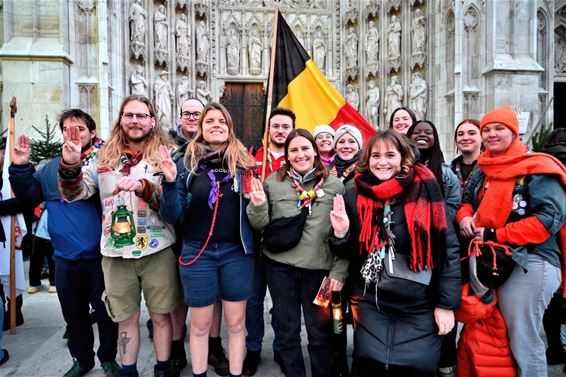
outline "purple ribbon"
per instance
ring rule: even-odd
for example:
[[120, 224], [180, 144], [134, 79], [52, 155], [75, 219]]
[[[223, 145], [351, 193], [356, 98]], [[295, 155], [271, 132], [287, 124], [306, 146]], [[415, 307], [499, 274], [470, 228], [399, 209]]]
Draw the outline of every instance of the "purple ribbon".
[[208, 176], [211, 181], [211, 188], [209, 193], [208, 204], [211, 209], [213, 209], [214, 204], [218, 198], [218, 197], [220, 190], [220, 184], [224, 182], [228, 182], [231, 178], [231, 174], [226, 174], [220, 182], [218, 182], [214, 173], [212, 170], [209, 170], [207, 174]]

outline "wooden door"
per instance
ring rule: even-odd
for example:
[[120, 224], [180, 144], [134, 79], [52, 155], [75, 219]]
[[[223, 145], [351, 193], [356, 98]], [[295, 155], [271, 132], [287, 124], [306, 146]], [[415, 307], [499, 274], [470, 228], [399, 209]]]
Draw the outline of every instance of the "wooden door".
[[252, 145], [255, 150], [261, 146], [262, 131], [265, 118], [265, 107], [266, 101], [262, 83], [236, 83], [226, 82], [223, 96], [219, 100], [228, 110], [233, 119], [235, 130], [237, 136], [248, 149]]

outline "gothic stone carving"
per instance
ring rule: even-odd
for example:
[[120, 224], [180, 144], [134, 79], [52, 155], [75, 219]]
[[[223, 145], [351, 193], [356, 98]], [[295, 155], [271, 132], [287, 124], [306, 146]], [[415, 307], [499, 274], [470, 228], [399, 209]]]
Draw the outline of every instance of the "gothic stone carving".
[[389, 69], [398, 72], [401, 66], [401, 52], [400, 48], [401, 40], [401, 24], [396, 15], [392, 15], [391, 22], [388, 28], [387, 40], [388, 42], [388, 57]]
[[135, 0], [131, 5], [129, 10], [130, 30], [130, 46], [131, 54], [137, 59], [146, 59], [146, 53], [144, 48], [145, 44], [145, 39], [146, 25], [145, 27], [146, 14], [145, 10], [141, 4], [141, 0]]
[[412, 51], [411, 62], [412, 66], [424, 67], [424, 65], [426, 54], [426, 24], [425, 17], [421, 15], [421, 10], [417, 9], [415, 13], [415, 17], [412, 22]]
[[166, 13], [164, 5], [159, 5], [158, 9], [154, 12], [154, 36], [155, 58], [158, 64], [163, 65], [167, 65], [169, 53], [167, 47], [168, 24], [167, 19]]
[[386, 89], [385, 104], [385, 119], [388, 119], [392, 113], [395, 109], [402, 106], [403, 96], [403, 89], [398, 80], [398, 76], [394, 75], [391, 77], [391, 81], [389, 85]]
[[141, 65], [137, 65], [134, 70], [131, 74], [130, 78], [130, 82], [131, 94], [147, 95], [147, 82], [144, 76], [144, 70]]
[[191, 34], [190, 30], [186, 21], [186, 16], [183, 14], [181, 14], [175, 25], [175, 31], [177, 44], [176, 47], [176, 55], [177, 67], [182, 71], [188, 71], [190, 62], [189, 57], [191, 42]]
[[379, 110], [380, 92], [375, 80], [368, 81], [368, 87], [366, 93], [366, 100], [367, 118], [370, 123], [374, 128], [378, 128]]
[[376, 75], [379, 69], [379, 32], [377, 27], [374, 21], [369, 21], [367, 35], [365, 51], [366, 51], [366, 67], [368, 74]]
[[174, 99], [173, 90], [168, 78], [168, 71], [162, 71], [159, 76], [155, 79], [154, 88], [155, 102], [158, 122], [165, 128], [169, 128], [173, 127], [171, 115], [171, 106]]
[[426, 82], [422, 77], [420, 73], [416, 72], [413, 75], [413, 79], [410, 85], [409, 90], [409, 106], [414, 112], [417, 119], [425, 119], [427, 104], [427, 86]]

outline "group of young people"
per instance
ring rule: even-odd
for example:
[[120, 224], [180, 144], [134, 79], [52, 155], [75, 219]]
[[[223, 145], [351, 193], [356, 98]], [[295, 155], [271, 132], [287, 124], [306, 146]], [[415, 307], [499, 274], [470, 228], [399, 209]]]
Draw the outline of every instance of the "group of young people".
[[[500, 376], [546, 376], [545, 347], [540, 335], [543, 313], [561, 281], [561, 234], [566, 215], [566, 168], [548, 154], [530, 153], [520, 140], [517, 116], [508, 107], [489, 111], [481, 120], [464, 119], [455, 129], [455, 142], [460, 155], [446, 166], [434, 122], [417, 119], [408, 107], [393, 111], [389, 128], [364, 141], [356, 125], [318, 126], [312, 132], [295, 128], [295, 113], [278, 107], [269, 114], [269, 145], [253, 154], [236, 138], [234, 122], [224, 105], [189, 99], [182, 105], [176, 143], [158, 122], [151, 100], [136, 94], [124, 99], [107, 141], [100, 149], [92, 147], [97, 130], [89, 115], [79, 110], [65, 111], [59, 120], [64, 136], [62, 154], [36, 173], [29, 163], [29, 141], [24, 134], [17, 140], [9, 176], [17, 198], [31, 205], [44, 201], [50, 213], [48, 227], [55, 251], [56, 286], [67, 327], [73, 366], [64, 376], [83, 376], [95, 366], [89, 306], [94, 309], [101, 340], [97, 354], [106, 375], [137, 376], [137, 359], [140, 341], [139, 320], [142, 293], [150, 314], [156, 360], [154, 376], [176, 376], [187, 365], [183, 327], [190, 307], [189, 347], [193, 377], [206, 376], [212, 348], [218, 362], [224, 355], [219, 333], [222, 310], [228, 338], [227, 364], [214, 366], [219, 375], [255, 375], [260, 363], [264, 331], [263, 310], [266, 287], [271, 293], [274, 358], [287, 376], [307, 376], [301, 346], [301, 312], [307, 332], [311, 375], [402, 376], [454, 375], [481, 375], [485, 368], [501, 367]], [[351, 372], [345, 360], [345, 340], [335, 342], [329, 298], [333, 294], [341, 296], [343, 313], [352, 311], [355, 347]], [[507, 354], [492, 354], [490, 338], [496, 331], [505, 331]], [[479, 318], [469, 315], [469, 305], [496, 311], [500, 317]], [[456, 350], [456, 318], [466, 323]], [[498, 357], [508, 363], [491, 365]], [[114, 360], [119, 351], [121, 366]]]

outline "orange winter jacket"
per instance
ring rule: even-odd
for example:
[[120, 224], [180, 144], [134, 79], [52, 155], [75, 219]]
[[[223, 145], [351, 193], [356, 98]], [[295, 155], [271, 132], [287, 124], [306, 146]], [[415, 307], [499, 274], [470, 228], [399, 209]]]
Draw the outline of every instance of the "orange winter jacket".
[[488, 304], [484, 303], [475, 295], [469, 295], [470, 286], [468, 282], [462, 288], [462, 299], [460, 309], [455, 312], [456, 319], [465, 324], [461, 333], [458, 345], [456, 377], [515, 377], [517, 373], [513, 357], [510, 350], [505, 321], [497, 306], [497, 298], [496, 291], [494, 301]]

